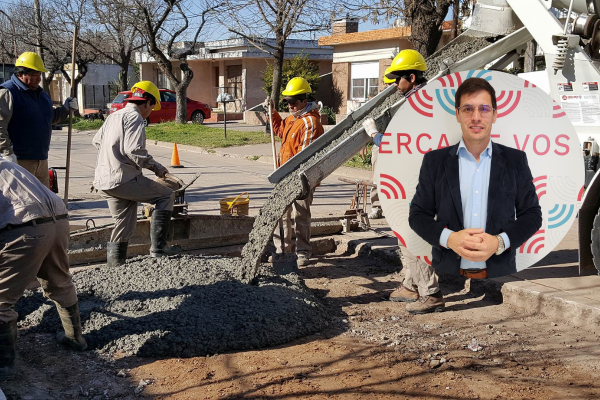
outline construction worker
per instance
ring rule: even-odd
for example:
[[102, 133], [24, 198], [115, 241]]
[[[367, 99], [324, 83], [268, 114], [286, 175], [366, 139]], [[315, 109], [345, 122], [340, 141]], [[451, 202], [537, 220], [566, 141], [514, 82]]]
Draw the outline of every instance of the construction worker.
[[[290, 114], [284, 121], [271, 103], [272, 115], [273, 133], [278, 135], [282, 140], [281, 146], [278, 157], [279, 167], [323, 134], [324, 130], [320, 120], [319, 107], [317, 103], [309, 100], [309, 96], [312, 92], [311, 87], [307, 80], [301, 77], [295, 77], [289, 81], [285, 89], [282, 93], [284, 103], [288, 104]], [[278, 228], [275, 230], [274, 241], [277, 253], [295, 252], [297, 256], [297, 262], [299, 266], [305, 266], [309, 264], [312, 250], [310, 242], [311, 216], [310, 206], [313, 200], [314, 188], [304, 199], [295, 201], [288, 209], [282, 220], [284, 231], [284, 237], [282, 241]], [[291, 241], [295, 235], [295, 244]]]
[[151, 246], [150, 253], [152, 257], [159, 257], [178, 254], [180, 250], [175, 246], [167, 246], [166, 241], [174, 203], [174, 190], [143, 176], [142, 168], [152, 170], [158, 177], [164, 178], [169, 171], [154, 159], [146, 149], [146, 136], [144, 122], [153, 111], [161, 110], [159, 89], [150, 81], [142, 81], [135, 84], [131, 90], [132, 94], [126, 106], [109, 116], [93, 139], [93, 144], [98, 150], [98, 156], [93, 187], [103, 192], [115, 223], [110, 240], [107, 244], [107, 266], [122, 265], [126, 261], [128, 242], [136, 229], [138, 201], [155, 205], [151, 221]]
[[[371, 211], [368, 215], [368, 219], [379, 219], [383, 217], [383, 212], [379, 200], [379, 194], [377, 186], [375, 186], [370, 188], [370, 195]], [[377, 185], [377, 180], [375, 174], [376, 165], [379, 152], [379, 145], [374, 144], [372, 148], [371, 158], [372, 170], [372, 176], [371, 180], [374, 185]], [[386, 85], [390, 85], [395, 84], [396, 80], [387, 78], [384, 74], [383, 81]], [[385, 73], [387, 74], [389, 69], [388, 67]]]
[[16, 373], [15, 369], [17, 326], [17, 313], [12, 309], [32, 280], [37, 277], [41, 285], [44, 295], [55, 302], [64, 330], [56, 336], [60, 342], [77, 351], [83, 351], [88, 347], [82, 334], [77, 295], [69, 270], [69, 262], [67, 251], [70, 230], [67, 212], [64, 202], [24, 168], [4, 158], [0, 158], [0, 244], [1, 248], [0, 255], [0, 381], [13, 378]]
[[39, 86], [42, 78], [41, 74], [47, 72], [42, 60], [38, 54], [31, 52], [25, 52], [19, 56], [15, 63], [14, 75], [0, 86], [0, 153], [4, 158], [17, 163], [26, 169], [39, 179], [44, 185], [49, 186], [48, 162], [48, 154], [51, 140], [52, 124], [58, 123], [68, 117], [70, 109], [78, 110], [78, 103], [76, 98], [67, 98], [62, 107], [54, 108], [50, 97]]
[[[412, 314], [420, 314], [443, 310], [445, 306], [444, 298], [439, 288], [438, 276], [433, 268], [425, 262], [417, 258], [399, 243], [401, 250], [401, 258], [405, 274], [404, 280], [396, 290], [391, 293], [389, 299], [398, 302], [408, 302], [407, 311]], [[385, 72], [385, 79], [392, 80], [400, 93], [408, 98], [426, 84], [426, 80], [422, 74], [428, 69], [425, 60], [421, 54], [414, 50], [402, 50], [394, 59]], [[362, 122], [364, 129], [373, 139], [374, 144], [378, 147], [381, 143], [383, 136], [378, 130], [375, 122], [371, 117]]]

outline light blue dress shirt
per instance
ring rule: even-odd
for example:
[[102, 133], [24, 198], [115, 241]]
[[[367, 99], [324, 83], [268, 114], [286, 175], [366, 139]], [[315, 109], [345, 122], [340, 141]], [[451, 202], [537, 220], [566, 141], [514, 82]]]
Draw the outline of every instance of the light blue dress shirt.
[[[459, 162], [459, 169], [460, 189], [465, 229], [474, 228], [486, 228], [488, 197], [492, 152], [492, 140], [480, 155], [480, 160], [478, 163], [475, 158], [467, 149], [462, 138], [457, 151]], [[461, 258], [461, 269], [486, 269], [486, 262], [472, 262]], [[452, 230], [445, 228], [440, 237], [440, 245], [447, 248], [447, 242]], [[510, 242], [507, 234], [503, 231], [501, 234], [506, 248], [510, 248]]]

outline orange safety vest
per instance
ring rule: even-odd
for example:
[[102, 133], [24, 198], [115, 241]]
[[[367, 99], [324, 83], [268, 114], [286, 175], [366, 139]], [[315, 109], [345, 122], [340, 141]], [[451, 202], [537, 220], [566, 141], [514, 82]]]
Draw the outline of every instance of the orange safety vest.
[[323, 134], [324, 130], [320, 120], [320, 115], [318, 110], [314, 109], [298, 117], [291, 115], [284, 120], [282, 120], [278, 112], [273, 112], [272, 116], [273, 130], [282, 140], [281, 147], [279, 153], [279, 165], [282, 165]]

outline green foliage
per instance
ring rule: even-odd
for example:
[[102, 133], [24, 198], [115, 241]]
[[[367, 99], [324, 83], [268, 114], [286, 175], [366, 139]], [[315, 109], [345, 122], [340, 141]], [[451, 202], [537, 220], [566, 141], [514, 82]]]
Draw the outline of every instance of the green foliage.
[[372, 168], [371, 162], [372, 156], [372, 148], [373, 144], [371, 142], [367, 147], [364, 153], [364, 158], [360, 153], [355, 155], [349, 160], [343, 166], [362, 169], [368, 170]]
[[[285, 88], [290, 79], [296, 77], [302, 77], [308, 81], [314, 94], [317, 91], [320, 79], [318, 67], [317, 63], [309, 62], [308, 55], [299, 54], [290, 59], [284, 60], [282, 70], [281, 78], [280, 99], [281, 97], [281, 93]], [[273, 79], [274, 63], [268, 61], [266, 70], [262, 73], [261, 78], [264, 84], [263, 89], [267, 94], [267, 96], [271, 96]], [[288, 111], [288, 108], [280, 101], [278, 107], [278, 111]]]
[[333, 125], [337, 124], [336, 123], [336, 117], [335, 113], [331, 107], [324, 107], [320, 110], [320, 114], [326, 114], [328, 117], [328, 124]]

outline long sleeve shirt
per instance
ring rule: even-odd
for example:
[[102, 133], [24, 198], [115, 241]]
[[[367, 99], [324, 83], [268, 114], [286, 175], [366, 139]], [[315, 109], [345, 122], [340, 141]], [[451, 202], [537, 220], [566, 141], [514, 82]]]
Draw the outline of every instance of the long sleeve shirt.
[[95, 136], [92, 143], [98, 150], [98, 156], [93, 185], [96, 189], [103, 190], [112, 189], [141, 175], [143, 167], [158, 174], [165, 169], [162, 165], [153, 159], [146, 149], [146, 137], [144, 121], [136, 105], [129, 102], [124, 108], [110, 115]]
[[67, 214], [67, 210], [63, 201], [57, 195], [52, 192], [33, 175], [19, 165], [0, 158], [0, 230], [8, 224], [18, 225], [34, 219], [56, 216]]
[[[465, 229], [474, 228], [483, 228], [485, 233], [487, 216], [488, 194], [491, 165], [492, 151], [492, 141], [490, 140], [485, 150], [481, 153], [479, 163], [475, 158], [467, 149], [462, 138], [457, 151], [459, 163], [459, 173], [461, 198]], [[475, 262], [461, 259], [461, 269], [486, 269], [486, 262]], [[447, 248], [447, 242], [452, 230], [445, 228], [440, 237], [440, 245]], [[510, 241], [508, 236], [504, 231], [500, 235], [504, 239], [505, 248], [510, 248]]]

